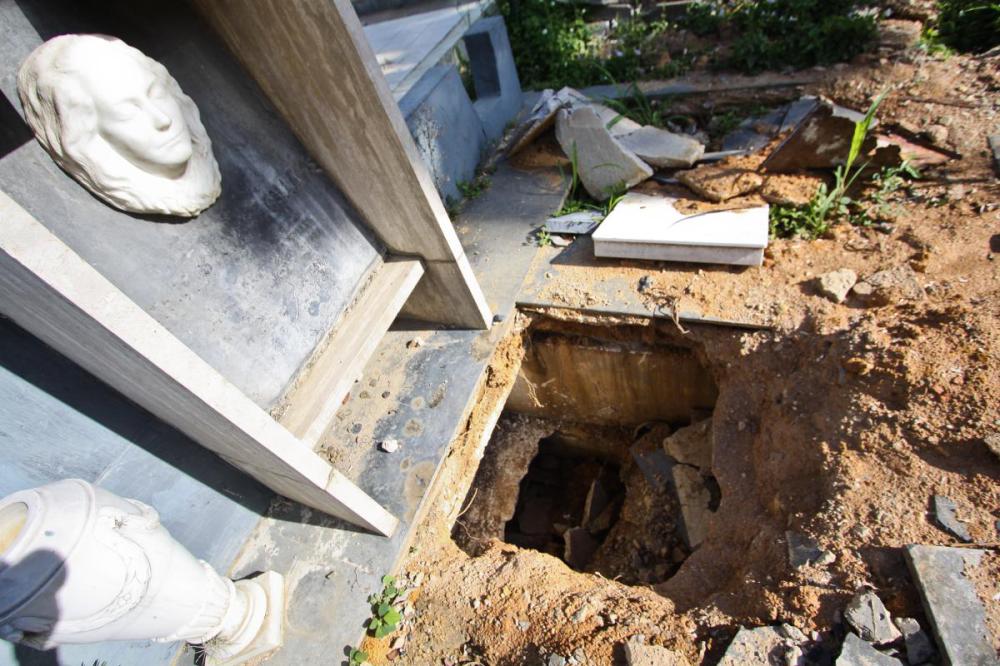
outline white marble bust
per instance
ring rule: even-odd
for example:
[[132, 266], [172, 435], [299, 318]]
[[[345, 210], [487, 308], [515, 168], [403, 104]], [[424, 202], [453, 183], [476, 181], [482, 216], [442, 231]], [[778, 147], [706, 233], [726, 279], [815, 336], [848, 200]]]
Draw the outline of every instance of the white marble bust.
[[118, 39], [102, 35], [62, 35], [49, 40], [34, 50], [18, 70], [18, 90], [27, 120], [35, 135], [57, 164], [98, 197], [116, 207], [129, 212], [195, 216], [216, 201], [221, 191], [220, 173], [197, 108], [163, 66]]

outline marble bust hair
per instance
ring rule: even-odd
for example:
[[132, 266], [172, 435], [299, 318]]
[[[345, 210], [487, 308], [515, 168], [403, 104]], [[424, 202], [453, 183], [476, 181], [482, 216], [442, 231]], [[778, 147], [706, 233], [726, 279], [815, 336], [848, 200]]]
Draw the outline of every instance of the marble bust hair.
[[18, 70], [18, 90], [27, 120], [38, 140], [58, 165], [98, 197], [115, 207], [132, 212], [195, 216], [216, 201], [221, 191], [220, 173], [197, 108], [163, 66], [116, 38], [100, 35], [62, 35], [47, 41], [33, 51]]

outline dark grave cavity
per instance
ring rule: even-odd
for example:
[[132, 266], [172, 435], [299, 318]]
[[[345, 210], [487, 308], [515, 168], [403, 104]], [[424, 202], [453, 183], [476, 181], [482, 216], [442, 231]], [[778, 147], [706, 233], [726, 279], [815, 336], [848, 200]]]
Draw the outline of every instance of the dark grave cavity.
[[576, 571], [597, 573], [627, 584], [659, 584], [670, 578], [705, 537], [712, 514], [718, 508], [722, 492], [712, 473], [712, 417], [717, 391], [712, 376], [692, 349], [673, 344], [658, 346], [620, 339], [605, 342], [598, 334], [562, 336], [552, 330], [536, 333], [505, 411], [493, 434], [452, 535], [458, 545], [473, 556], [484, 553], [496, 539], [557, 557]]

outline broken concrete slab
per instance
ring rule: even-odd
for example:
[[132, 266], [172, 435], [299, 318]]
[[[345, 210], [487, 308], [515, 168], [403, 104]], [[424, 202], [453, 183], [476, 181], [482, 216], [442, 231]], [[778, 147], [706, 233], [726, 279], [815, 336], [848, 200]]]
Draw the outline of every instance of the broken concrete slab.
[[847, 268], [843, 268], [838, 270], [822, 274], [817, 279], [817, 286], [820, 293], [824, 296], [837, 303], [842, 303], [846, 300], [847, 295], [856, 283], [858, 277], [855, 271]]
[[512, 156], [530, 144], [540, 135], [552, 126], [559, 110], [575, 103], [590, 103], [589, 99], [581, 93], [572, 88], [564, 87], [557, 92], [550, 89], [544, 90], [526, 118], [522, 120], [512, 134], [507, 151], [507, 156]]
[[[642, 129], [642, 125], [625, 116], [619, 112], [605, 105], [589, 101], [585, 103], [592, 108], [613, 137], [619, 138], [625, 136], [638, 130]], [[578, 102], [577, 106], [584, 103]]]
[[564, 560], [571, 568], [582, 571], [591, 560], [599, 545], [597, 541], [593, 538], [587, 529], [580, 527], [575, 527], [567, 530], [563, 535], [565, 542]]
[[697, 467], [705, 471], [710, 471], [712, 462], [712, 419], [705, 419], [688, 426], [679, 429], [663, 440], [663, 450], [678, 462]]
[[[811, 111], [788, 137], [774, 149], [762, 165], [763, 170], [771, 172], [784, 172], [815, 168], [824, 169], [836, 167], [845, 163], [849, 153], [855, 125], [864, 118], [864, 114], [835, 104], [823, 98], [818, 98], [818, 102]], [[867, 136], [860, 153], [866, 155], [876, 148], [877, 143], [874, 136]]]
[[907, 562], [921, 596], [924, 608], [930, 621], [946, 663], [954, 665], [995, 665], [999, 663], [985, 620], [985, 610], [973, 583], [965, 574], [967, 568], [977, 567], [986, 551], [974, 549], [918, 545], [908, 545], [906, 549]]
[[717, 164], [704, 164], [694, 169], [677, 173], [676, 177], [678, 181], [709, 201], [722, 202], [755, 191], [763, 185], [763, 177], [753, 169], [737, 165], [719, 163]]
[[936, 651], [930, 638], [922, 628], [917, 620], [912, 618], [895, 618], [894, 623], [903, 635], [906, 651], [907, 663], [911, 666], [917, 666], [930, 662], [936, 655]]
[[556, 138], [566, 155], [575, 160], [580, 181], [590, 196], [599, 201], [605, 200], [618, 191], [629, 188], [650, 177], [653, 173], [652, 169], [633, 153], [622, 146], [611, 134], [601, 121], [594, 109], [588, 106], [559, 109], [556, 121]]
[[679, 526], [682, 538], [687, 546], [692, 549], [696, 548], [706, 537], [713, 512], [710, 507], [711, 501], [711, 494], [700, 471], [693, 466], [677, 464], [672, 468], [671, 473], [675, 491], [680, 505], [681, 515]]
[[741, 628], [728, 647], [718, 666], [746, 666], [750, 665], [771, 666], [804, 666], [808, 663], [801, 648], [807, 643], [807, 638], [795, 627], [786, 624], [776, 627], [758, 627], [753, 629]]
[[935, 494], [932, 498], [932, 508], [934, 519], [938, 526], [953, 536], [964, 542], [968, 543], [972, 542], [972, 538], [965, 524], [958, 519], [956, 514], [957, 508], [953, 500], [945, 496]]
[[768, 241], [768, 205], [740, 210], [710, 211], [694, 215], [686, 215], [675, 209], [673, 199], [633, 192], [627, 194], [593, 234], [595, 257], [606, 257], [757, 266], [763, 264], [763, 253]]
[[583, 235], [591, 233], [604, 218], [604, 213], [600, 211], [581, 211], [549, 218], [545, 222], [545, 230], [552, 234]]
[[762, 116], [755, 116], [742, 121], [738, 127], [723, 138], [722, 145], [723, 150], [742, 149], [756, 151], [766, 146], [769, 142], [780, 134], [793, 129], [818, 105], [817, 97], [807, 96], [796, 101], [773, 110]]
[[705, 151], [704, 145], [691, 137], [674, 133], [656, 127], [646, 126], [619, 137], [620, 143], [649, 165], [661, 168], [688, 168], [701, 159]]
[[690, 663], [683, 654], [662, 647], [647, 645], [634, 637], [625, 643], [624, 651], [628, 666], [690, 666]]
[[912, 300], [916, 301], [926, 298], [926, 293], [917, 276], [916, 272], [906, 263], [893, 268], [877, 272], [858, 282], [852, 289], [852, 293], [866, 304], [880, 306], [893, 304], [902, 301]]
[[893, 623], [890, 614], [879, 597], [872, 590], [862, 590], [855, 594], [846, 607], [844, 613], [844, 619], [864, 641], [880, 646], [884, 646], [899, 639], [902, 635]]
[[854, 634], [848, 633], [844, 641], [840, 655], [836, 662], [836, 666], [901, 666], [905, 663], [898, 659], [880, 652], [871, 645]]

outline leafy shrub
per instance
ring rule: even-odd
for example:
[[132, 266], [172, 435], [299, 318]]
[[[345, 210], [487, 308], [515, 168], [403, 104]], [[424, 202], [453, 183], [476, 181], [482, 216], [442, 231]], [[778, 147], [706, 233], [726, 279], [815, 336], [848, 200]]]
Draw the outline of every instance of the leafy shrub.
[[983, 52], [1000, 44], [1000, 3], [981, 0], [938, 0], [939, 16], [937, 22], [937, 36], [947, 45], [960, 51], [971, 52]]
[[876, 33], [875, 16], [860, 11], [857, 0], [716, 0], [696, 3], [683, 21], [684, 26], [700, 35], [731, 33], [734, 38], [730, 52], [717, 64], [753, 74], [766, 69], [778, 69], [790, 66], [800, 68], [848, 60], [869, 47]]
[[665, 21], [653, 21], [637, 18], [618, 21], [608, 36], [599, 38], [592, 33], [586, 22], [586, 10], [555, 0], [499, 0], [499, 9], [505, 20], [521, 83], [526, 89], [559, 88], [563, 86], [580, 87], [642, 78], [674, 76], [687, 69], [688, 63], [684, 60], [658, 68], [651, 57], [650, 41], [669, 26]]

